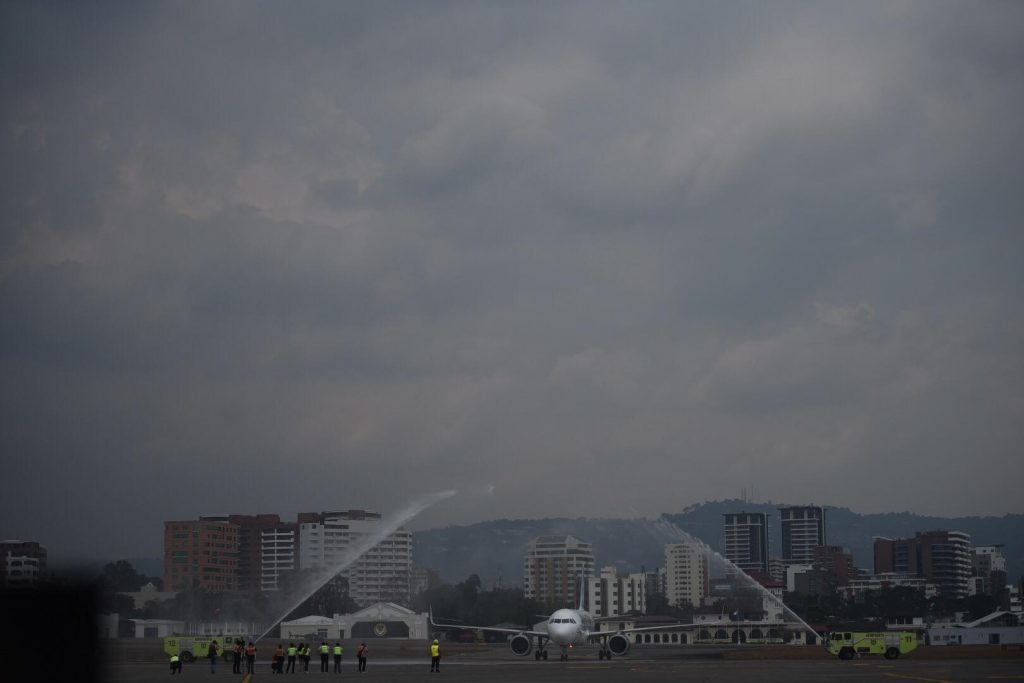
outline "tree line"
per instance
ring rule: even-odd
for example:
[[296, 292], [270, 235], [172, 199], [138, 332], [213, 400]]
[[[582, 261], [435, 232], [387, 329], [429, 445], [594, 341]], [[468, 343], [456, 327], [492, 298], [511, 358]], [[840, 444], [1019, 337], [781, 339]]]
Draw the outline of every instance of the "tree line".
[[[120, 614], [123, 618], [166, 619], [189, 621], [232, 621], [267, 622], [273, 619], [293, 619], [314, 614], [328, 616], [356, 611], [359, 606], [350, 598], [347, 580], [337, 576], [311, 595], [301, 600], [304, 587], [310, 585], [314, 578], [308, 571], [293, 572], [281, 577], [280, 590], [272, 593], [214, 593], [198, 587], [181, 591], [172, 599], [149, 602], [137, 608], [127, 592], [137, 592], [148, 582], [162, 588], [161, 579], [140, 574], [125, 559], [106, 564], [95, 581], [100, 612]], [[834, 585], [830, 585], [819, 595], [785, 593], [784, 605], [804, 621], [821, 624], [881, 621], [895, 616], [920, 616], [928, 620], [948, 619], [959, 613], [971, 621], [998, 609], [998, 601], [989, 595], [975, 595], [958, 599], [940, 595], [928, 599], [922, 591], [907, 587], [895, 587], [862, 593], [850, 600]], [[526, 597], [520, 587], [483, 589], [479, 575], [472, 574], [464, 580], [454, 584], [438, 582], [435, 574], [427, 589], [414, 596], [407, 606], [418, 612], [432, 611], [437, 622], [490, 625], [503, 623], [528, 626], [546, 618], [554, 609], [576, 605], [547, 603]], [[713, 603], [713, 609], [737, 619], [756, 619], [763, 615], [760, 591], [742, 591]], [[685, 621], [693, 620], [693, 605], [671, 606], [662, 593], [647, 595], [647, 615], [666, 616]]]

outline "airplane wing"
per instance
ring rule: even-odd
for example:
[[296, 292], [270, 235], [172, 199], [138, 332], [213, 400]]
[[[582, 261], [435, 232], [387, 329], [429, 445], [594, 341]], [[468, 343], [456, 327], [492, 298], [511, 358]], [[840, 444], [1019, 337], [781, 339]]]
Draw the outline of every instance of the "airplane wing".
[[432, 608], [429, 611], [429, 618], [431, 626], [441, 628], [450, 628], [476, 630], [512, 634], [522, 634], [532, 636], [539, 636], [548, 637], [549, 634], [545, 631], [540, 631], [499, 627], [490, 627], [461, 624], [439, 624], [434, 621], [432, 613]]

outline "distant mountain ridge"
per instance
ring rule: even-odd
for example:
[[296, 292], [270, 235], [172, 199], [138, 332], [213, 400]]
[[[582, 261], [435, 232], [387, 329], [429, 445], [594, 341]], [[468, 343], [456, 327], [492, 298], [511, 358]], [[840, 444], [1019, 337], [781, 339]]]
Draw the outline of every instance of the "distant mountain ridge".
[[[651, 520], [602, 518], [548, 518], [519, 520], [506, 519], [413, 532], [414, 564], [437, 570], [444, 581], [459, 581], [476, 572], [485, 585], [521, 586], [523, 573], [523, 554], [528, 543], [537, 536], [547, 534], [571, 534], [592, 543], [597, 567], [614, 566], [623, 571], [651, 570], [663, 565], [663, 545], [671, 541]], [[912, 537], [915, 532], [933, 530], [956, 530], [968, 533], [975, 545], [1003, 544], [1010, 580], [1018, 580], [1024, 567], [1024, 514], [1012, 514], [999, 517], [974, 517], [944, 518], [908, 513], [858, 514], [846, 508], [826, 506], [826, 541], [832, 545], [842, 545], [853, 553], [857, 566], [870, 570], [873, 563], [873, 536]], [[681, 512], [662, 515], [682, 530], [698, 538], [717, 551], [724, 551], [724, 514], [728, 512], [763, 512], [769, 514], [770, 542], [772, 555], [781, 555], [778, 508], [787, 505], [726, 500], [707, 502], [691, 506]]]

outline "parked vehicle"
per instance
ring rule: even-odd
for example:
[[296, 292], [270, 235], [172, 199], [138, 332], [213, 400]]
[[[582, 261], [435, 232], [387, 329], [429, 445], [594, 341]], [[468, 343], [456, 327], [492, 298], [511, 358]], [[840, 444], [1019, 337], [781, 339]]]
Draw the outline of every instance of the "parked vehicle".
[[830, 632], [825, 640], [825, 647], [831, 653], [837, 655], [840, 659], [847, 660], [865, 654], [880, 654], [889, 659], [895, 659], [916, 649], [917, 645], [917, 636], [912, 632], [895, 631], [891, 632]]
[[169, 656], [178, 654], [183, 662], [190, 663], [198, 659], [205, 659], [208, 655], [211, 642], [216, 642], [222, 657], [225, 661], [233, 661], [235, 639], [250, 640], [250, 636], [242, 634], [212, 636], [204, 635], [171, 635], [164, 638], [164, 652]]

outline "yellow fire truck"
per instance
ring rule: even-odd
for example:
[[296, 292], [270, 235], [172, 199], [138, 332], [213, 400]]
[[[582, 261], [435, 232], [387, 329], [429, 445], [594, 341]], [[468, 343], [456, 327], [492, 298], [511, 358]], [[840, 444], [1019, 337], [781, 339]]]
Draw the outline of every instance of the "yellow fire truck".
[[199, 635], [171, 635], [164, 638], [164, 651], [169, 656], [178, 654], [183, 662], [190, 663], [198, 659], [205, 659], [208, 655], [211, 642], [216, 642], [218, 650], [225, 661], [232, 661], [235, 638], [241, 638], [244, 642], [247, 636], [241, 635], [221, 635], [217, 636]]
[[889, 659], [895, 659], [916, 649], [917, 645], [917, 636], [912, 632], [892, 631], [894, 632], [835, 632], [829, 633], [825, 641], [826, 649], [832, 654], [837, 655], [840, 659], [847, 660], [863, 654], [880, 654]]

